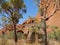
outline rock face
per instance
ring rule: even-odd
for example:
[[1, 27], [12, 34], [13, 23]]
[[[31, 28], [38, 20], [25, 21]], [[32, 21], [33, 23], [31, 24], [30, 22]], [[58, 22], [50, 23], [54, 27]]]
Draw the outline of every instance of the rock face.
[[[28, 28], [31, 23], [35, 21], [33, 20], [28, 19], [28, 21], [27, 19], [24, 23], [23, 21], [23, 24], [17, 24], [16, 27], [16, 31], [18, 32], [22, 32], [26, 34], [28, 33]], [[14, 30], [12, 25], [8, 25], [7, 27], [2, 27], [4, 28], [0, 29], [0, 34], [4, 33], [8, 33], [13, 30]]]
[[[60, 0], [56, 0], [59, 2], [57, 3], [55, 3], [55, 0], [49, 0], [45, 1], [49, 3], [46, 3], [44, 4], [44, 1], [46, 0], [42, 0], [42, 2], [41, 0], [42, 6], [40, 3], [40, 7], [41, 9], [43, 4], [43, 6], [46, 4], [47, 8], [48, 6], [46, 14], [46, 19], [48, 17], [50, 18], [46, 21], [46, 24], [51, 27], [54, 26], [55, 26], [59, 27], [60, 30], [60, 1]], [[41, 22], [41, 17], [42, 17], [44, 16], [40, 16], [40, 12], [38, 12], [37, 16], [36, 14], [36, 18], [39, 24], [40, 20]], [[49, 16], [50, 16], [51, 17], [49, 17]]]

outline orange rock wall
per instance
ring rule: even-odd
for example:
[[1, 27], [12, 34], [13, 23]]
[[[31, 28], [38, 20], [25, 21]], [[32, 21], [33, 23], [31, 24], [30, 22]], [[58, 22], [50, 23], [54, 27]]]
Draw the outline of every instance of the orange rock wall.
[[[50, 26], [51, 28], [51, 26], [55, 26], [59, 27], [60, 30], [60, 8], [57, 9], [59, 10], [55, 10], [57, 11], [53, 14], [52, 11], [53, 13], [54, 9], [56, 9], [55, 5], [54, 2], [55, 4], [54, 0], [48, 0], [49, 4], [46, 15], [46, 17], [48, 17], [52, 14], [54, 15], [50, 17], [49, 20], [46, 21], [46, 24]], [[39, 18], [41, 18], [40, 13], [39, 11], [38, 13], [35, 18], [36, 18], [38, 23], [40, 23], [41, 19]], [[40, 6], [41, 7], [42, 7], [41, 3]], [[47, 2], [46, 4], [48, 5]], [[45, 0], [43, 0], [43, 1], [44, 1]], [[44, 5], [44, 4], [43, 3], [43, 5]]]

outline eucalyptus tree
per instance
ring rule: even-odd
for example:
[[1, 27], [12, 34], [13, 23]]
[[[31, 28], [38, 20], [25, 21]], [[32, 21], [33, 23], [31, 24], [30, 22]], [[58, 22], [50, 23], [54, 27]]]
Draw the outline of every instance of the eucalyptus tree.
[[[13, 24], [13, 28], [14, 28], [14, 35], [15, 35], [15, 44], [17, 42], [16, 24], [18, 23], [20, 18], [22, 18], [22, 14], [20, 12], [22, 10], [22, 12], [26, 13], [26, 7], [24, 3], [23, 0], [9, 0], [9, 1], [6, 1], [6, 0], [0, 0], [1, 1], [0, 3], [1, 3], [0, 7], [2, 8], [2, 12], [6, 13], [6, 15], [5, 16], [9, 19], [9, 18], [11, 23]], [[6, 15], [7, 15], [7, 16]]]

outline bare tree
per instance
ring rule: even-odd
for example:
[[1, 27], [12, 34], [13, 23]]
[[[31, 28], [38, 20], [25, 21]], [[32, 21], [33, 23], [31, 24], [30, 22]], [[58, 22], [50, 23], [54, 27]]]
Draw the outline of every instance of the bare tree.
[[54, 15], [52, 14], [55, 14], [57, 9], [57, 5], [55, 4], [58, 4], [54, 2], [54, 8], [51, 14], [50, 13], [48, 17], [46, 17], [48, 8], [49, 8], [50, 3], [52, 0], [51, 1], [47, 0], [40, 0], [40, 3], [39, 0], [36, 0], [36, 4], [37, 4], [40, 12], [41, 20], [43, 19], [43, 29], [45, 36], [45, 45], [48, 45], [47, 36], [46, 23], [46, 21], [50, 20], [48, 19]]

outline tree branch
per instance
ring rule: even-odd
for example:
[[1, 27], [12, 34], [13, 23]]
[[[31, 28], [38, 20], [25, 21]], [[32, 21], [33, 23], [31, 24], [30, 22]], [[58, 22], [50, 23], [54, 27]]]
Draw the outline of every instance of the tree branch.
[[46, 18], [46, 21], [55, 14], [56, 10], [56, 4], [54, 8], [54, 9], [50, 15], [50, 16]]

